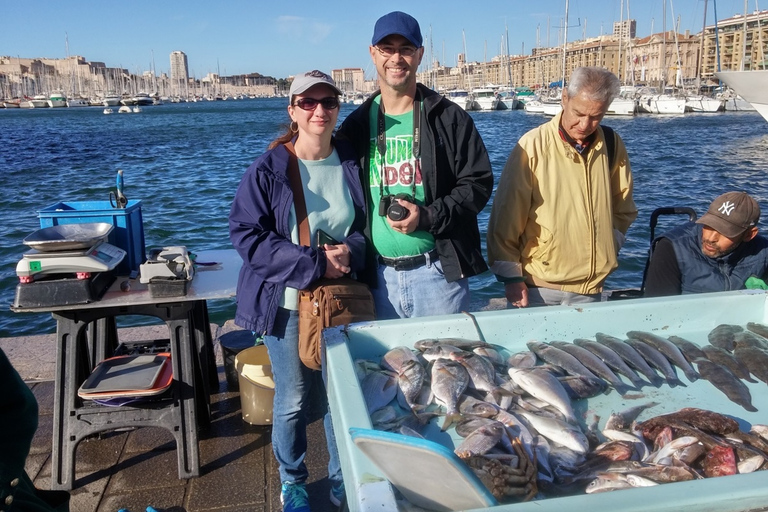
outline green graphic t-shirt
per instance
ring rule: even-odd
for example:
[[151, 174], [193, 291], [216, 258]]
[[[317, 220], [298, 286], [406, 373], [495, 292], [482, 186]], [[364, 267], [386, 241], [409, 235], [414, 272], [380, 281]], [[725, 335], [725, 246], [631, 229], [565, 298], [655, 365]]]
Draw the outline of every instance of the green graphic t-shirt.
[[389, 225], [386, 217], [379, 215], [379, 206], [381, 195], [408, 194], [415, 198], [415, 204], [424, 205], [424, 187], [418, 162], [413, 156], [413, 113], [409, 112], [401, 115], [385, 115], [386, 148], [384, 168], [382, 172], [382, 158], [377, 146], [378, 119], [380, 96], [376, 96], [370, 111], [369, 123], [371, 136], [369, 147], [371, 228], [373, 244], [380, 255], [392, 258], [417, 255], [428, 252], [435, 247], [434, 237], [429, 232], [418, 230], [407, 235], [394, 231]]

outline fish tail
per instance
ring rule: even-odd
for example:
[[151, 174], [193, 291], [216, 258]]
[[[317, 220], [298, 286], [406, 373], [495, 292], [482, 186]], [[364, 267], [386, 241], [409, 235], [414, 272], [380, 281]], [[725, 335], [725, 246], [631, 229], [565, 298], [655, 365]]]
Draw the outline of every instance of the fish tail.
[[676, 377], [675, 378], [671, 378], [667, 379], [667, 381], [670, 386], [670, 387], [674, 387], [678, 386], [687, 387], [687, 385], [681, 381]]
[[686, 377], [690, 382], [694, 382], [700, 378], [700, 375], [694, 370], [688, 370], [683, 373], [687, 376]]
[[441, 431], [445, 431], [454, 423], [458, 422], [461, 418], [461, 414], [457, 412], [447, 412], [442, 428], [441, 426]]

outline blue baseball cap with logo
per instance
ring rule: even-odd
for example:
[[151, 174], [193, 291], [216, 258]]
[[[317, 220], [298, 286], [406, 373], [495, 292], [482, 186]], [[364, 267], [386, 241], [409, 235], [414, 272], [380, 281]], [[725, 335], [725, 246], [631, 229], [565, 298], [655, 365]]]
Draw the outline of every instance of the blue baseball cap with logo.
[[380, 17], [375, 24], [372, 40], [372, 45], [375, 45], [388, 36], [395, 34], [405, 37], [411, 43], [418, 48], [422, 47], [423, 41], [419, 24], [415, 18], [403, 12], [395, 11]]

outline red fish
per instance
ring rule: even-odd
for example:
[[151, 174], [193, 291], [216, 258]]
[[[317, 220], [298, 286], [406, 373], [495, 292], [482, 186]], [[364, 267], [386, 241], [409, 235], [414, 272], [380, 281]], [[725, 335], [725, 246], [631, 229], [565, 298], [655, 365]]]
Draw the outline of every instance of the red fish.
[[728, 475], [732, 475], [737, 473], [737, 469], [733, 447], [715, 446], [706, 455], [702, 463], [702, 467], [707, 477], [712, 477]]

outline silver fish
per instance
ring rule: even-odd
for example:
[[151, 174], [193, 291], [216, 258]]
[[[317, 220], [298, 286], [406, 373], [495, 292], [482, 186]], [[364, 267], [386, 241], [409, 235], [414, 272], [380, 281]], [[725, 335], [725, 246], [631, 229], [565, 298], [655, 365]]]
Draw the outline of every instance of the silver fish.
[[404, 364], [409, 361], [415, 361], [417, 360], [416, 356], [411, 349], [405, 346], [399, 346], [391, 349], [384, 354], [381, 359], [380, 364], [382, 368], [398, 373], [403, 365]]
[[510, 368], [508, 372], [510, 376], [520, 387], [533, 396], [550, 404], [562, 413], [568, 422], [576, 424], [577, 420], [568, 394], [556, 377], [545, 371], [540, 371], [533, 369], [529, 370], [525, 370]]
[[424, 339], [414, 342], [414, 348], [423, 352], [436, 345], [445, 344], [457, 347], [463, 350], [470, 351], [477, 347], [489, 345], [487, 343], [479, 340], [472, 340], [461, 338], [442, 338], [436, 339], [433, 338], [429, 339]]
[[581, 376], [577, 376], [567, 375], [569, 376], [557, 377], [558, 379], [572, 399], [582, 399], [594, 397], [606, 392], [608, 389], [608, 384], [604, 381], [591, 379]]
[[657, 463], [662, 459], [672, 456], [674, 452], [681, 450], [691, 445], [698, 443], [698, 438], [691, 436], [680, 436], [666, 444], [657, 451], [650, 454], [646, 462]]
[[626, 476], [628, 483], [633, 487], [647, 487], [659, 485], [658, 483], [652, 480], [629, 472]]
[[658, 405], [658, 402], [648, 402], [648, 403], [626, 409], [617, 413], [615, 412], [611, 414], [606, 424], [606, 429], [620, 430], [624, 430], [628, 429], [644, 410]]
[[499, 394], [508, 393], [506, 390], [499, 390], [496, 381], [496, 372], [492, 363], [487, 359], [471, 352], [464, 352], [462, 353], [454, 352], [449, 354], [448, 358], [456, 361], [462, 364], [467, 369], [470, 379], [469, 387], [476, 390]]
[[585, 455], [589, 449], [589, 444], [587, 439], [583, 432], [578, 427], [557, 419], [549, 418], [545, 418], [526, 411], [518, 411], [517, 414], [523, 416], [539, 434], [556, 443], [563, 445], [580, 454]]
[[466, 394], [461, 396], [458, 402], [458, 408], [463, 417], [469, 416], [488, 418], [495, 417], [499, 411], [499, 407], [491, 403], [477, 399]]
[[577, 358], [581, 363], [595, 374], [609, 383], [619, 394], [624, 395], [631, 389], [627, 384], [620, 380], [604, 361], [592, 352], [586, 349], [573, 343], [552, 341], [550, 344], [555, 347], [561, 349]]
[[530, 368], [536, 365], [537, 359], [536, 354], [531, 351], [522, 351], [511, 355], [507, 360], [507, 364], [509, 367], [520, 368]]
[[762, 466], [765, 461], [764, 457], [759, 455], [756, 455], [740, 461], [737, 463], [738, 473], [741, 474], [750, 473], [758, 470]]
[[505, 433], [505, 429], [504, 425], [497, 421], [491, 420], [493, 423], [481, 426], [468, 435], [464, 440], [454, 451], [458, 455], [464, 458], [476, 455], [483, 455], [489, 451], [498, 444]]
[[652, 346], [638, 339], [629, 338], [625, 341], [641, 354], [646, 361], [652, 366], [658, 369], [671, 387], [680, 386], [687, 387], [684, 383], [679, 380], [672, 366], [666, 357], [662, 353]]
[[528, 348], [535, 352], [538, 357], [552, 364], [562, 368], [572, 375], [579, 375], [598, 380], [598, 377], [582, 364], [578, 359], [564, 351], [547, 344], [535, 341], [531, 341], [527, 343]]
[[438, 359], [434, 361], [431, 372], [431, 387], [436, 399], [443, 403], [446, 408], [446, 417], [441, 430], [446, 430], [449, 426], [460, 418], [460, 414], [458, 410], [458, 403], [459, 397], [463, 394], [467, 387], [470, 379], [466, 369], [458, 362], [446, 359]]
[[705, 358], [704, 352], [702, 350], [698, 345], [684, 338], [672, 335], [668, 337], [668, 340], [674, 344], [682, 353], [688, 362], [692, 364], [695, 359], [701, 358]]
[[595, 336], [597, 342], [611, 349], [615, 352], [630, 366], [644, 375], [652, 385], [659, 387], [664, 381], [650, 366], [642, 356], [631, 346], [618, 338], [602, 333], [598, 332]]
[[592, 340], [579, 338], [573, 341], [574, 344], [591, 352], [601, 359], [604, 363], [615, 371], [627, 377], [634, 386], [638, 389], [649, 384], [640, 377], [624, 360], [621, 356], [612, 349], [605, 345]]
[[634, 450], [640, 460], [644, 460], [649, 456], [649, 451], [647, 446], [642, 438], [630, 433], [618, 430], [606, 428], [601, 433], [608, 439], [614, 441], [627, 441], [633, 443]]
[[448, 359], [451, 353], [469, 353], [457, 347], [446, 344], [436, 344], [426, 349], [422, 354], [424, 359], [431, 362], [441, 358]]
[[589, 483], [586, 489], [586, 493], [591, 494], [631, 488], [632, 486], [624, 475], [619, 473], [610, 473], [606, 474], [602, 474]]
[[396, 376], [390, 372], [380, 371], [372, 372], [366, 375], [361, 383], [361, 388], [367, 407], [369, 414], [389, 404], [396, 396], [398, 387], [397, 386]]
[[707, 359], [701, 359], [696, 361], [700, 373], [702, 377], [711, 383], [719, 390], [725, 394], [731, 401], [744, 407], [747, 411], [756, 412], [757, 410], [752, 403], [752, 398], [748, 387], [729, 370]]
[[473, 349], [472, 352], [478, 355], [487, 359], [495, 366], [500, 367], [506, 367], [506, 362], [503, 356], [499, 352], [498, 350], [493, 347], [489, 346], [481, 346]]
[[753, 424], [750, 429], [749, 433], [757, 436], [766, 441], [768, 441], [768, 425], [757, 424]]
[[403, 395], [406, 403], [411, 410], [415, 412], [422, 410], [425, 406], [419, 403], [419, 398], [421, 394], [423, 385], [427, 377], [427, 373], [424, 367], [414, 358], [406, 361], [399, 368], [397, 379], [398, 386]]
[[702, 349], [707, 359], [729, 370], [738, 378], [753, 383], [758, 382], [750, 376], [749, 369], [740, 362], [729, 352], [722, 348], [711, 345], [705, 345]]
[[743, 328], [737, 325], [721, 324], [714, 328], [708, 335], [708, 340], [710, 344], [722, 348], [727, 351], [732, 352], [734, 348], [734, 337], [735, 333], [743, 331]]
[[481, 417], [472, 416], [468, 417], [463, 417], [454, 427], [455, 433], [464, 438], [468, 437], [473, 432], [482, 426], [493, 425], [501, 422], [499, 422], [489, 417]]
[[699, 375], [687, 360], [679, 348], [673, 343], [667, 339], [652, 333], [643, 331], [630, 331], [626, 334], [629, 338], [638, 339], [645, 342], [659, 351], [673, 364], [682, 370], [690, 382], [698, 381]]

